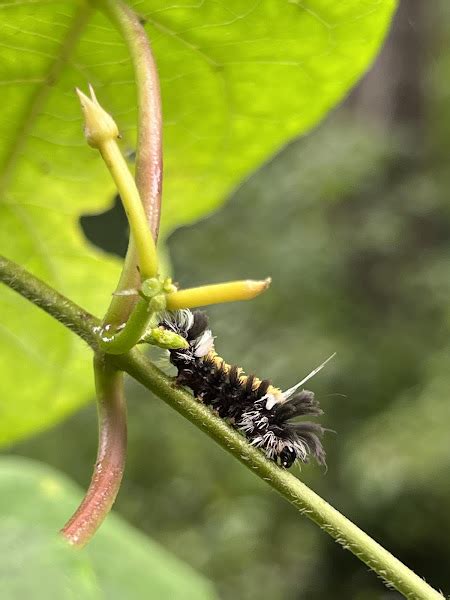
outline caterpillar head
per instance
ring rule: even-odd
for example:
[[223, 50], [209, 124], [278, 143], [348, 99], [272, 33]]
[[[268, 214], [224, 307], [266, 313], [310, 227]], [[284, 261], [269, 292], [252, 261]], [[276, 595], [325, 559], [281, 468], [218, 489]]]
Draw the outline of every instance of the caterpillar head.
[[297, 459], [297, 453], [293, 448], [289, 446], [285, 446], [279, 454], [277, 458], [277, 462], [283, 467], [288, 469], [292, 466]]

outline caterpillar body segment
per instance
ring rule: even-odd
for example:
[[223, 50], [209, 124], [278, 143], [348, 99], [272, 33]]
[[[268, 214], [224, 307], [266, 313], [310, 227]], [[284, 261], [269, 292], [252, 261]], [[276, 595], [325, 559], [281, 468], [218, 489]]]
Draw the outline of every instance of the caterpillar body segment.
[[307, 463], [312, 456], [321, 465], [325, 465], [325, 452], [321, 440], [325, 430], [320, 424], [309, 421], [291, 422], [295, 417], [320, 416], [322, 411], [312, 391], [299, 388], [331, 359], [326, 361], [296, 385], [284, 392], [266, 380], [262, 380], [253, 375], [246, 375], [242, 368], [228, 364], [214, 350], [214, 339], [205, 314], [199, 311], [180, 310], [172, 313], [165, 313], [162, 318], [161, 325], [185, 338], [190, 346], [186, 349], [170, 350], [170, 360], [177, 370], [177, 383], [190, 388], [197, 399], [214, 410], [220, 417], [226, 420], [246, 437], [252, 445], [261, 449], [267, 457], [283, 467], [288, 468], [295, 462]]

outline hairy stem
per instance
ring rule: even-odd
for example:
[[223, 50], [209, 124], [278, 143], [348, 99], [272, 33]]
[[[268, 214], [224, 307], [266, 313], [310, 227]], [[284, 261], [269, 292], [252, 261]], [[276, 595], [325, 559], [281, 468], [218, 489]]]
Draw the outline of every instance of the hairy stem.
[[94, 471], [89, 488], [82, 502], [74, 514], [60, 532], [71, 544], [81, 547], [85, 545], [95, 533], [109, 512], [115, 500], [120, 487], [125, 465], [127, 433], [126, 414], [126, 408], [123, 390], [123, 373], [110, 364], [108, 358], [103, 355], [94, 355], [94, 368], [98, 409], [99, 439], [97, 458]]
[[95, 333], [95, 328], [101, 324], [99, 320], [33, 275], [16, 263], [0, 255], [0, 281], [37, 306], [82, 338], [94, 351], [98, 351], [98, 339]]
[[[125, 4], [119, 0], [97, 0], [96, 4], [102, 8], [123, 38], [127, 46], [133, 66], [137, 93], [138, 117], [138, 136], [136, 154], [136, 183], [144, 208], [148, 224], [156, 244], [159, 230], [162, 181], [162, 124], [160, 86], [155, 62], [146, 32], [137, 15]], [[137, 267], [137, 256], [134, 242], [131, 238], [118, 287], [118, 291], [138, 287], [140, 279]], [[121, 323], [127, 320], [136, 301], [133, 296], [114, 296], [104, 322], [113, 323]]]
[[407, 598], [414, 600], [442, 600], [443, 596], [433, 588], [358, 527], [290, 473], [267, 459], [262, 452], [250, 445], [245, 438], [212, 413], [209, 408], [195, 400], [192, 395], [174, 386], [173, 381], [155, 367], [144, 355], [135, 350], [127, 355], [123, 355], [117, 363], [124, 370], [207, 434], [252, 472], [265, 481], [298, 509], [305, 516], [317, 524], [347, 550], [349, 550], [381, 577], [385, 583], [395, 588]]
[[[291, 474], [266, 459], [262, 453], [250, 445], [243, 437], [185, 391], [173, 385], [173, 381], [159, 370], [135, 348], [131, 353], [110, 357], [111, 364], [117, 369], [124, 370], [206, 433], [250, 470], [274, 488], [304, 515], [316, 523], [346, 549], [352, 552], [372, 569], [388, 584], [396, 589], [410, 600], [442, 600], [443, 596], [345, 517]], [[6, 259], [0, 257], [0, 280], [50, 314], [95, 347], [95, 336], [91, 328], [97, 321], [68, 300], [55, 292], [44, 283]]]

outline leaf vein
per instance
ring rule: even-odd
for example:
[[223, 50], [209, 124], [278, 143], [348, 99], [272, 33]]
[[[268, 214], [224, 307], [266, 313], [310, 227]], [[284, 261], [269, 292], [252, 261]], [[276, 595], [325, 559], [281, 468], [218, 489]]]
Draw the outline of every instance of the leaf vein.
[[4, 196], [14, 174], [15, 168], [35, 122], [54, 84], [60, 77], [88, 21], [91, 11], [88, 7], [82, 6], [74, 16], [71, 27], [61, 45], [58, 54], [50, 64], [42, 85], [38, 86], [30, 98], [22, 118], [17, 127], [13, 141], [0, 170], [0, 197]]

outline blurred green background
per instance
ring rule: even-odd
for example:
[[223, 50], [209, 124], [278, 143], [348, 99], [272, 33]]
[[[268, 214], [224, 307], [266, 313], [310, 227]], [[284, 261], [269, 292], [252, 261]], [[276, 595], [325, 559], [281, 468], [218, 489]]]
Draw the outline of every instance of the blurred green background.
[[[327, 434], [328, 472], [309, 465], [298, 474], [310, 486], [436, 587], [449, 591], [450, 523], [450, 440], [449, 299], [450, 207], [450, 7], [445, 0], [427, 3], [420, 0], [403, 0], [388, 40], [374, 67], [350, 96], [316, 131], [290, 145], [239, 188], [222, 211], [171, 236], [169, 243], [176, 281], [185, 286], [236, 278], [273, 276], [271, 291], [251, 303], [213, 307], [209, 312], [218, 350], [226, 359], [289, 387], [335, 350], [338, 356], [311, 383], [326, 412], [322, 422], [338, 434]], [[128, 467], [115, 512], [213, 581], [221, 598], [246, 600], [361, 599], [396, 599], [399, 595], [384, 588], [378, 578], [196, 429], [139, 386], [128, 385], [130, 431]], [[96, 409], [91, 405], [54, 429], [13, 447], [9, 453], [35, 458], [55, 466], [86, 488], [96, 452]], [[107, 250], [123, 253], [126, 236], [123, 217], [118, 207], [104, 216], [83, 218], [86, 234]]]

